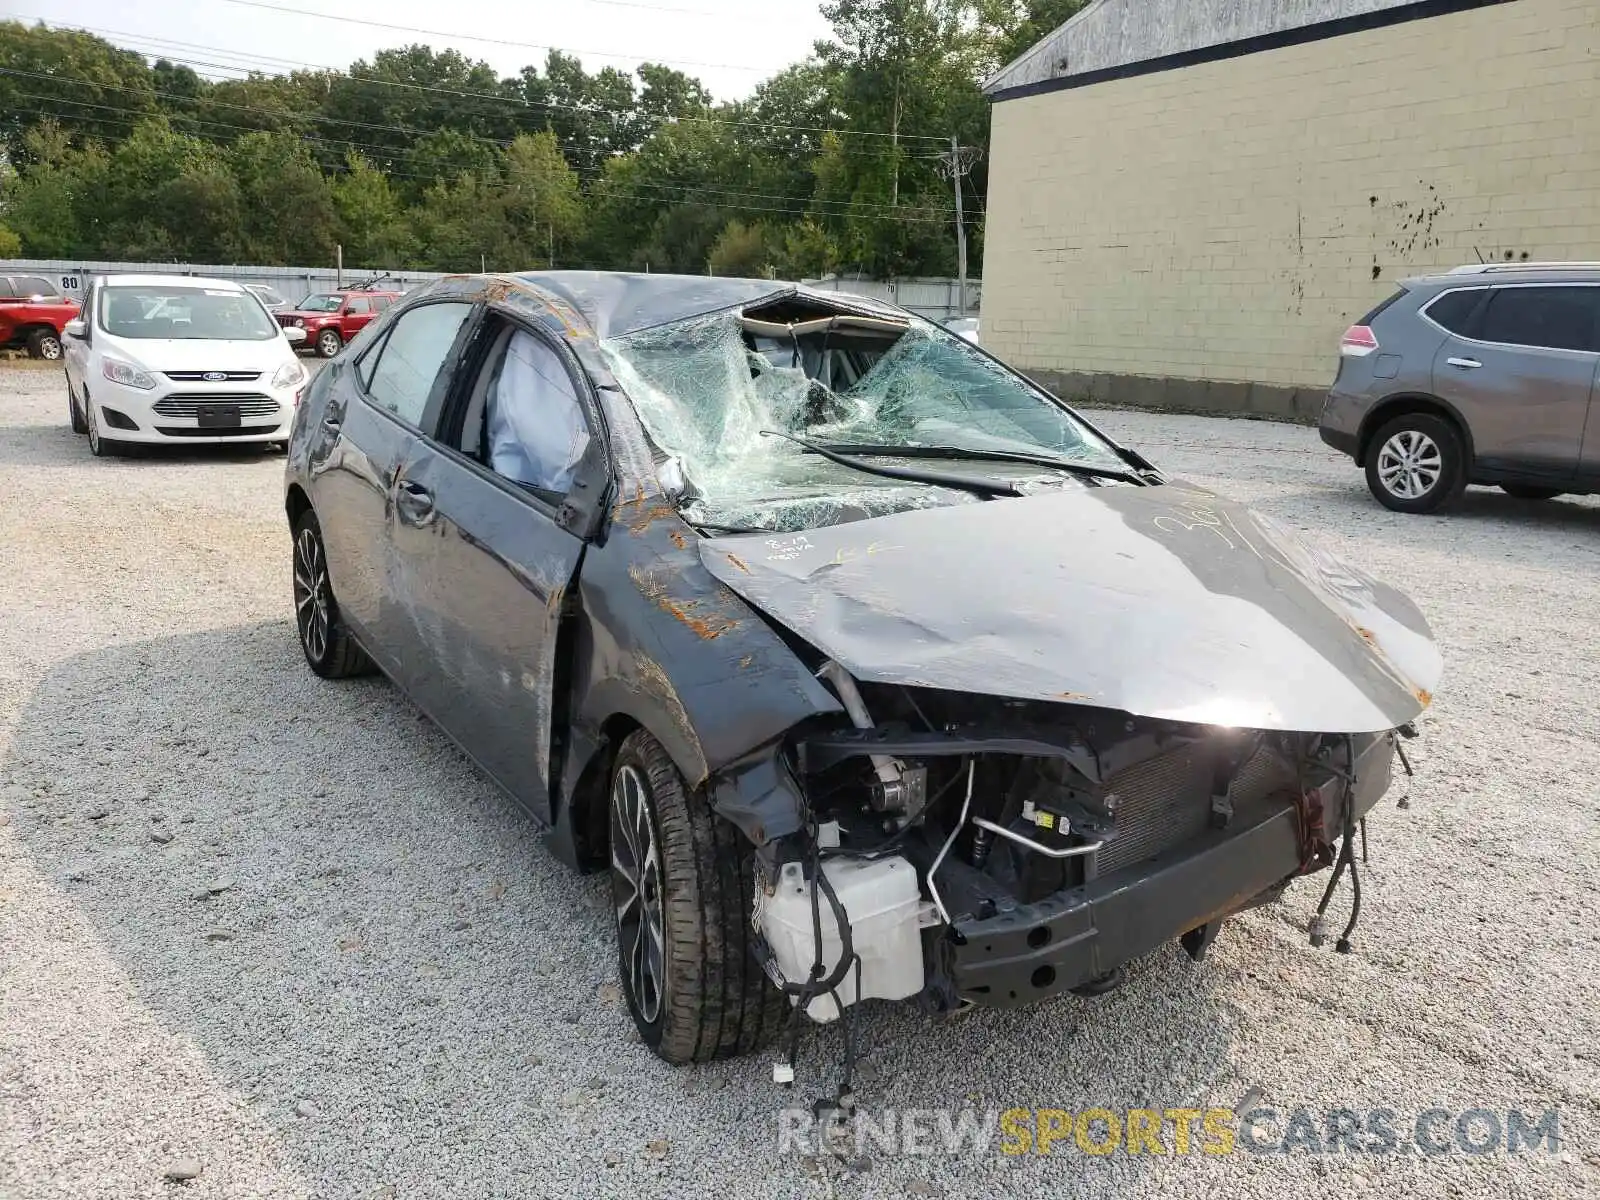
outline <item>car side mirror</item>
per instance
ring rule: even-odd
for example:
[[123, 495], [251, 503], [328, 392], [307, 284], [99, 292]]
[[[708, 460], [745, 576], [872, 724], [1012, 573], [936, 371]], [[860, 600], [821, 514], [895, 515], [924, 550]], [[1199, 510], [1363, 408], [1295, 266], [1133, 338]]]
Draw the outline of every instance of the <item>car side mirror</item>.
[[63, 333], [68, 337], [79, 340], [85, 340], [87, 333], [87, 328], [84, 320], [75, 318], [66, 322], [63, 328]]
[[291, 346], [297, 346], [304, 343], [306, 339], [306, 331], [300, 327], [291, 326], [283, 328], [283, 334]]

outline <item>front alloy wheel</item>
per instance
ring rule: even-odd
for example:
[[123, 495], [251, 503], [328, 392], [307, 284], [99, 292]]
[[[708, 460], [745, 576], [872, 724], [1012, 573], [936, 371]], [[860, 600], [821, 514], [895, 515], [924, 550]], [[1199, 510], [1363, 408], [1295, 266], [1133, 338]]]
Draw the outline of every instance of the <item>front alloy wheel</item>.
[[84, 409], [89, 448], [94, 457], [106, 457], [121, 453], [122, 444], [102, 436], [95, 405], [86, 392], [85, 397]]
[[338, 332], [332, 329], [325, 329], [318, 334], [315, 345], [318, 355], [324, 358], [331, 358], [337, 355], [342, 346], [342, 340]]
[[652, 1026], [659, 1022], [667, 972], [667, 962], [660, 854], [653, 820], [646, 799], [646, 785], [637, 767], [629, 763], [616, 772], [611, 795], [611, 837], [612, 883], [621, 969], [640, 1022]]
[[754, 933], [749, 916], [753, 895], [752, 848], [730, 823], [714, 815], [704, 791], [690, 788], [662, 745], [642, 728], [622, 740], [612, 763], [608, 801], [612, 885], [620, 978], [628, 1006], [643, 1043], [668, 1063], [704, 1062], [754, 1051], [780, 1028], [790, 1007], [771, 984], [753, 952]]

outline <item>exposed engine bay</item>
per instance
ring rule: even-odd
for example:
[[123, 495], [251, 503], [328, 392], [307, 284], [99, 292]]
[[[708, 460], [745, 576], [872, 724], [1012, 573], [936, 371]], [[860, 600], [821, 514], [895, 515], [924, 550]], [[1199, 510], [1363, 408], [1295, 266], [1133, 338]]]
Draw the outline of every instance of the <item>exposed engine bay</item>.
[[[1329, 735], [1251, 730], [1141, 718], [1089, 707], [858, 683], [830, 659], [817, 672], [837, 692], [855, 728], [812, 732], [796, 741], [793, 766], [808, 800], [809, 826], [757, 858], [753, 917], [773, 981], [815, 1022], [834, 1022], [862, 999], [916, 1000], [933, 1013], [949, 1013], [971, 1004], [1018, 1006], [1066, 989], [1094, 995], [1118, 986], [1124, 959], [1177, 936], [1193, 959], [1201, 959], [1227, 916], [1276, 898], [1294, 878], [1335, 864], [1311, 935], [1315, 945], [1323, 942], [1322, 920], [1340, 878], [1348, 874], [1355, 899], [1337, 948], [1348, 953], [1361, 908], [1355, 838], [1365, 844], [1365, 814], [1387, 790], [1400, 733]], [[1220, 905], [1180, 886], [1172, 897], [1161, 890], [1163, 867], [1179, 869], [1199, 849], [1224, 849], [1235, 834], [1269, 828], [1275, 819], [1292, 831], [1294, 852], [1254, 880], [1229, 880]], [[1131, 924], [1095, 906], [1095, 898], [1150, 888]]]

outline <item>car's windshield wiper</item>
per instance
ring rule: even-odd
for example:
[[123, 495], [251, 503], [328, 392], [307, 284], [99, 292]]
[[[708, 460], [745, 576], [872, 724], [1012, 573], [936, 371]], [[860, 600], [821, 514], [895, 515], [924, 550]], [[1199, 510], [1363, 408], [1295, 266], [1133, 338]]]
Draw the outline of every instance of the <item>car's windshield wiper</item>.
[[1101, 478], [1147, 486], [1151, 481], [1131, 470], [1084, 463], [1047, 454], [943, 445], [938, 446], [878, 444], [827, 443], [816, 445], [831, 452], [865, 456], [1007, 461], [1049, 467], [1092, 478]]
[[1024, 495], [1013, 481], [969, 476], [957, 473], [889, 466], [858, 460], [852, 456], [856, 451], [855, 447], [836, 448], [776, 430], [761, 430], [761, 436], [776, 436], [793, 442], [805, 449], [837, 463], [883, 477], [965, 490], [987, 498]]

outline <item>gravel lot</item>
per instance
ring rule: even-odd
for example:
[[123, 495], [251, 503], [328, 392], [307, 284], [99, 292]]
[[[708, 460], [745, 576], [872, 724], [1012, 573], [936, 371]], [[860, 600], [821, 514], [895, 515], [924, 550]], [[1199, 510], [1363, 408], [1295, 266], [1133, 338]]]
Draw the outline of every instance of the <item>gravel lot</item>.
[[[1231, 923], [1198, 969], [1173, 947], [1137, 965], [1120, 994], [932, 1024], [905, 1010], [869, 1010], [863, 1103], [923, 1107], [1232, 1106], [1254, 1088], [1274, 1107], [1561, 1109], [1560, 1155], [1125, 1157], [879, 1156], [859, 1168], [775, 1152], [778, 1110], [815, 1097], [838, 1043], [811, 1043], [793, 1096], [772, 1086], [766, 1057], [700, 1069], [668, 1069], [639, 1046], [616, 995], [603, 883], [574, 876], [548, 856], [532, 826], [385, 682], [320, 683], [303, 667], [291, 624], [280, 458], [240, 454], [97, 462], [69, 431], [59, 370], [0, 367], [0, 1079], [0, 1196], [21, 1197], [452, 1197], [572, 1195], [1252, 1195], [1580, 1196], [1600, 1190], [1600, 934], [1600, 727], [1593, 684], [1600, 675], [1600, 503], [1568, 500], [1534, 506], [1476, 490], [1448, 519], [1406, 518], [1379, 509], [1356, 472], [1301, 427], [1115, 412], [1098, 419], [1172, 470], [1247, 502], [1409, 591], [1431, 617], [1449, 672], [1414, 750], [1413, 807], [1376, 813], [1356, 955], [1309, 948], [1303, 931], [1319, 889], [1302, 884], [1279, 903]], [[162, 1178], [182, 1158], [204, 1167], [183, 1189]]]

